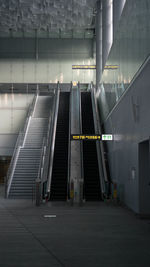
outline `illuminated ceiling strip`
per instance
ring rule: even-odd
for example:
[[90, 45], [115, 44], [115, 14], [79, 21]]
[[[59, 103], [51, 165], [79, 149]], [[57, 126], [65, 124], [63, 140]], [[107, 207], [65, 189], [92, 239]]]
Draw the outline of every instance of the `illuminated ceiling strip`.
[[120, 67], [117, 65], [107, 65], [103, 68], [105, 69], [108, 70], [106, 69], [110, 69], [115, 70], [113, 69], [118, 69]]
[[94, 65], [72, 65], [72, 69], [96, 69], [96, 66]]

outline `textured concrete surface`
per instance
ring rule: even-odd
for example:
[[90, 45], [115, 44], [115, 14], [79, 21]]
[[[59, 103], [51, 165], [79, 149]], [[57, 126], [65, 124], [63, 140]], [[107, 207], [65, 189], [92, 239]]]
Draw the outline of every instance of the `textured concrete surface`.
[[[150, 131], [150, 116], [147, 115], [150, 114], [150, 102], [149, 104], [150, 94], [149, 86], [150, 84], [150, 57], [146, 64], [137, 75], [136, 79], [131, 83], [129, 88], [122, 97], [104, 124], [106, 133], [110, 133], [114, 135], [115, 140], [111, 142], [107, 142], [108, 152], [108, 157], [110, 172], [110, 176], [113, 181], [117, 182], [118, 190], [123, 202], [135, 212], [138, 213], [143, 213], [150, 214], [150, 209], [139, 208], [143, 206], [143, 202], [146, 203], [150, 203], [150, 188], [149, 184], [143, 175], [145, 171], [143, 167], [139, 163], [139, 157], [145, 158], [145, 156], [140, 154], [139, 143], [143, 141], [149, 141]], [[150, 173], [146, 174], [149, 178]], [[133, 177], [133, 169], [135, 174]], [[143, 185], [141, 187], [141, 180]], [[142, 2], [143, 1], [138, 1], [138, 3]], [[141, 169], [139, 172], [139, 168]], [[145, 207], [149, 205], [145, 205]]]
[[[0, 202], [0, 267], [12, 266], [17, 267], [80, 267], [84, 266], [89, 267], [150, 267], [150, 221], [137, 218], [132, 212], [122, 207], [104, 203], [86, 203], [81, 207], [75, 206], [71, 207], [66, 203], [48, 203], [39, 207], [35, 207], [34, 203], [28, 200], [6, 200], [1, 195]], [[46, 215], [56, 215], [56, 217], [50, 218], [43, 217]]]

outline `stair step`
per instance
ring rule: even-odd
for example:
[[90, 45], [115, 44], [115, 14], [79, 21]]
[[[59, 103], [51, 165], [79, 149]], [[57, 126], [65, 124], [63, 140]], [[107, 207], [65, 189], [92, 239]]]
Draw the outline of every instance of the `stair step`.
[[[100, 182], [98, 164], [97, 156], [96, 143], [92, 142], [83, 142], [83, 154], [84, 174], [84, 181], [85, 195], [85, 199], [88, 201], [93, 201], [100, 200], [101, 198], [100, 186]], [[93, 115], [92, 104], [91, 97], [91, 93], [89, 92], [87, 93], [81, 93], [81, 98], [82, 118], [82, 131], [85, 133], [95, 134], [94, 122]]]

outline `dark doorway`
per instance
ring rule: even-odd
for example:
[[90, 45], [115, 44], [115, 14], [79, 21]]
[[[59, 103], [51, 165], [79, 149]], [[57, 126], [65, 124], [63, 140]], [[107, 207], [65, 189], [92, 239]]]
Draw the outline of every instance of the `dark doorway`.
[[11, 157], [4, 156], [0, 156], [0, 185], [4, 184], [5, 180], [6, 175], [7, 177], [7, 172], [10, 164], [11, 158]]
[[146, 141], [139, 143], [139, 211], [141, 215], [150, 215], [150, 163], [150, 144], [149, 140], [146, 140]]

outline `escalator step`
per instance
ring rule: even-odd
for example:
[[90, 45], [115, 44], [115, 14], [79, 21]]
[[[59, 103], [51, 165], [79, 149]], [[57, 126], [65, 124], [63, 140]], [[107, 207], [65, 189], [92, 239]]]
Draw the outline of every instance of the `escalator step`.
[[67, 198], [67, 193], [68, 163], [68, 149], [69, 119], [69, 103], [70, 93], [66, 92], [64, 93], [60, 93], [60, 97], [58, 115], [56, 133], [55, 149], [54, 153], [54, 157], [52, 174], [51, 195], [50, 200], [61, 200], [65, 201]]
[[[85, 193], [85, 199], [88, 201], [94, 201], [101, 200], [101, 193], [99, 176], [98, 161], [97, 156], [96, 143], [88, 141], [84, 141], [83, 144], [83, 157], [84, 173]], [[95, 134], [94, 123], [92, 107], [91, 94], [90, 92], [83, 92], [82, 94], [81, 92], [81, 97], [82, 117], [82, 130], [83, 134]]]

